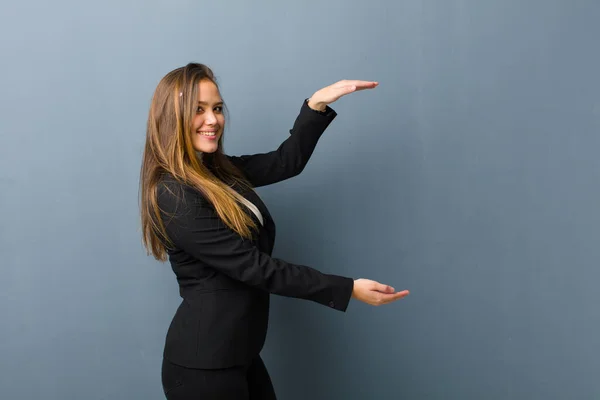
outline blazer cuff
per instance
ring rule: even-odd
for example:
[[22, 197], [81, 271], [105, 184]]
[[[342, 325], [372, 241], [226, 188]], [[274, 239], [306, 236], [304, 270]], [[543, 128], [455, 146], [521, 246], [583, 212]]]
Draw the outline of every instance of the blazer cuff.
[[327, 299], [323, 299], [323, 304], [336, 310], [344, 312], [346, 311], [352, 296], [354, 284], [354, 279], [335, 275], [329, 275], [329, 278], [333, 280], [332, 284], [332, 288]]
[[306, 98], [303, 103], [301, 111], [307, 111], [307, 112], [333, 119], [337, 115], [336, 111], [332, 109], [329, 105], [326, 105], [326, 110], [322, 111], [315, 110], [309, 107], [308, 104], [309, 98]]

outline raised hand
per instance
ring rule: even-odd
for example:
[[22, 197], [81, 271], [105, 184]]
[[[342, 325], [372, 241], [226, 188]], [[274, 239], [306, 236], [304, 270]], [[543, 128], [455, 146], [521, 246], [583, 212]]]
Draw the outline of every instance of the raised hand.
[[357, 80], [342, 80], [323, 88], [314, 93], [308, 101], [308, 106], [316, 110], [324, 111], [327, 105], [334, 102], [343, 96], [358, 91], [368, 89], [372, 89], [378, 86], [378, 82]]
[[396, 293], [394, 288], [388, 285], [382, 284], [372, 280], [364, 279], [358, 279], [354, 281], [354, 287], [352, 297], [365, 303], [376, 306], [390, 303], [405, 297], [410, 293], [407, 289]]

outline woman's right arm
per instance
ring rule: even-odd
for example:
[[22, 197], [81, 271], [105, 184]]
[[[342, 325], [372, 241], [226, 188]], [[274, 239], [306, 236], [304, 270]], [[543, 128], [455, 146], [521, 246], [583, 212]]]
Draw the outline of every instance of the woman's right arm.
[[274, 294], [311, 300], [344, 312], [352, 296], [354, 281], [350, 278], [322, 273], [311, 267], [290, 263], [270, 256], [260, 251], [248, 240], [243, 238], [224, 224], [208, 201], [200, 194], [190, 188], [182, 188], [176, 184], [171, 184], [169, 188], [159, 186], [158, 197], [159, 206], [165, 213], [163, 219], [165, 223], [167, 234], [175, 246], [212, 268], [234, 279]]

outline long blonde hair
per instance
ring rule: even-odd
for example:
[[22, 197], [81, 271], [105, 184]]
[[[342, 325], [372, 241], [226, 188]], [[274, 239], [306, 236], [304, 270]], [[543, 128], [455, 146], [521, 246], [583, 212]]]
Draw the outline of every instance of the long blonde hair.
[[193, 146], [193, 137], [192, 120], [196, 112], [198, 89], [201, 80], [210, 80], [218, 87], [215, 76], [209, 67], [203, 64], [191, 63], [183, 67], [175, 69], [162, 78], [157, 87], [152, 98], [147, 124], [146, 141], [143, 156], [140, 179], [140, 206], [143, 243], [149, 255], [161, 261], [166, 261], [166, 247], [171, 244], [162, 221], [157, 199], [158, 184], [165, 175], [171, 175], [176, 181], [192, 187], [201, 192], [214, 207], [218, 215], [227, 226], [243, 237], [250, 238], [257, 224], [241, 209], [241, 196], [235, 191], [231, 189], [231, 185], [237, 183], [250, 187], [248, 182], [223, 153], [221, 135], [217, 151], [211, 155], [215, 173], [206, 167], [199, 158]]

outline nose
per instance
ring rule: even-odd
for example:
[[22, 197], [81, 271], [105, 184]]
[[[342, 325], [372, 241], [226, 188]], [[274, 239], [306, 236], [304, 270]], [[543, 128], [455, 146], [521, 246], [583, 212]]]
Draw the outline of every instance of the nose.
[[217, 121], [217, 119], [214, 113], [215, 112], [209, 111], [207, 112], [205, 112], [205, 124], [210, 125], [216, 125]]

